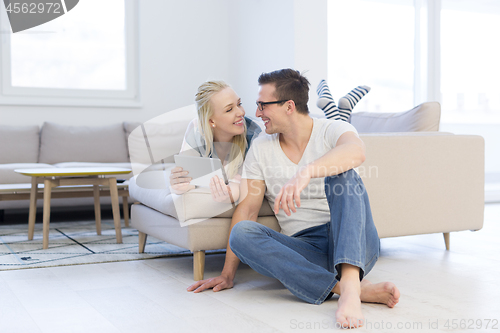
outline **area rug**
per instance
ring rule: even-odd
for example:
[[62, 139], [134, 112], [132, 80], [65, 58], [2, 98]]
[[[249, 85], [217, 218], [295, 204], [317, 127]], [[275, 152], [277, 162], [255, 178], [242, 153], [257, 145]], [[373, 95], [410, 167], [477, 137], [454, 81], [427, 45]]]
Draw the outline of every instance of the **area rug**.
[[190, 251], [153, 238], [148, 236], [145, 253], [138, 253], [138, 230], [122, 227], [123, 244], [117, 244], [112, 220], [102, 220], [102, 235], [96, 235], [95, 222], [91, 221], [73, 222], [56, 222], [50, 224], [49, 249], [43, 250], [42, 246], [42, 223], [36, 223], [34, 239], [29, 242], [27, 238], [28, 226], [23, 224], [15, 225], [0, 226], [0, 270], [6, 270], [60, 266], [125, 261], [156, 258], [170, 256], [186, 256], [191, 255]]

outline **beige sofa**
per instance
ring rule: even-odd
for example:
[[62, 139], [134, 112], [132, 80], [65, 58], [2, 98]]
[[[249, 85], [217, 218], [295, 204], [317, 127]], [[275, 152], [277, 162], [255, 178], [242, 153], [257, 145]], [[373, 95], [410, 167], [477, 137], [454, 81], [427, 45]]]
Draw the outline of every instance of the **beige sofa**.
[[[450, 245], [449, 232], [468, 230], [479, 230], [483, 224], [484, 194], [484, 141], [482, 137], [438, 132], [440, 108], [438, 103], [425, 103], [405, 113], [388, 114], [354, 113], [351, 121], [358, 130], [366, 146], [366, 161], [357, 169], [366, 186], [369, 196], [374, 219], [380, 238], [433, 233], [443, 233], [447, 250]], [[203, 279], [205, 251], [226, 248], [229, 226], [234, 209], [230, 205], [213, 202], [207, 189], [198, 188], [180, 196], [171, 193], [165, 184], [171, 163], [160, 163], [156, 167], [144, 168], [130, 180], [130, 193], [141, 202], [132, 205], [131, 225], [140, 231], [139, 251], [144, 251], [147, 234], [194, 252], [194, 280]], [[268, 203], [265, 199], [257, 221], [279, 231], [279, 226]], [[377, 129], [386, 132], [380, 133], [363, 133], [366, 127], [373, 132]], [[412, 132], [393, 132], [399, 129]], [[147, 133], [146, 125], [141, 134]], [[131, 153], [132, 164], [135, 159]]]

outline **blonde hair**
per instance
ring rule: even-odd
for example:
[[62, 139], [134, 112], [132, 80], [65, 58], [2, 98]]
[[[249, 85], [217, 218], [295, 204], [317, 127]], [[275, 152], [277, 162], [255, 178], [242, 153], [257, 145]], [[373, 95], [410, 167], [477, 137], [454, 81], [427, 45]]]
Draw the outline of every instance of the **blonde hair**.
[[[199, 86], [197, 94], [195, 96], [195, 100], [197, 108], [199, 127], [201, 133], [205, 139], [206, 147], [205, 157], [208, 157], [214, 150], [214, 128], [210, 126], [209, 120], [213, 116], [214, 111], [210, 101], [214, 95], [230, 86], [223, 81], [208, 81]], [[234, 136], [231, 141], [232, 144], [229, 156], [229, 162], [227, 171], [228, 179], [234, 178], [243, 162], [245, 151], [247, 147], [246, 133], [247, 133], [246, 123], [244, 120], [244, 131], [242, 134]]]

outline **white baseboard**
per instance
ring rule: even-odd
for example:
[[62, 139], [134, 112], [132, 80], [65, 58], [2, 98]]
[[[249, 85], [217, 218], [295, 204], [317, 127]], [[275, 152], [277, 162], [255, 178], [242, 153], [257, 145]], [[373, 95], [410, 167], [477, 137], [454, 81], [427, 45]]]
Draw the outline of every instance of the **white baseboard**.
[[485, 203], [491, 203], [500, 202], [500, 183], [494, 182], [496, 183], [486, 183], [485, 186]]

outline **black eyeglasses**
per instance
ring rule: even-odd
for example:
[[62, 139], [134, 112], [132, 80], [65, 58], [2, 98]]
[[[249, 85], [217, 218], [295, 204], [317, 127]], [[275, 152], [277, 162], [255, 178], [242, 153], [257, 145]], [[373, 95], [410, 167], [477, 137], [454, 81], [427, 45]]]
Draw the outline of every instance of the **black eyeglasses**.
[[277, 104], [286, 102], [289, 100], [279, 100], [281, 101], [265, 102], [261, 102], [257, 101], [256, 103], [260, 111], [263, 111], [264, 106], [266, 105], [273, 104]]

